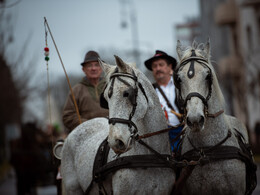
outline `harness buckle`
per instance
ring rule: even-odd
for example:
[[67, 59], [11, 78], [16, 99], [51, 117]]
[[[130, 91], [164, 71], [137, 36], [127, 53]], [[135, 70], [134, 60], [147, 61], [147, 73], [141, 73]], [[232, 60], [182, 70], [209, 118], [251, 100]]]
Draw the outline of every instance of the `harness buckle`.
[[199, 153], [200, 153], [201, 158], [204, 157], [206, 157], [203, 149], [201, 148]]
[[205, 112], [205, 116], [208, 117], [209, 114], [208, 109], [204, 109], [206, 110], [203, 112]]
[[135, 137], [137, 132], [136, 128], [133, 129], [132, 127], [134, 127], [132, 126], [130, 127], [129, 128], [130, 133], [131, 131], [130, 137]]
[[209, 157], [205, 156], [202, 157], [198, 160], [200, 161], [198, 161], [200, 166], [202, 166], [209, 163], [210, 161]]

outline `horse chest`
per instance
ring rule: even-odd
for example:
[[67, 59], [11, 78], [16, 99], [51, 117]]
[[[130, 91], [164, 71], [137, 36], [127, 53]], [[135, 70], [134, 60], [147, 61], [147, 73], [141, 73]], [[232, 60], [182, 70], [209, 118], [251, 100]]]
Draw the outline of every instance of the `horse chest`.
[[[196, 166], [185, 184], [184, 190], [185, 194], [200, 194], [198, 195], [207, 194], [215, 195], [222, 194], [244, 194], [246, 188], [245, 183], [245, 172], [242, 166], [237, 164], [236, 160], [229, 160], [227, 161], [223, 161], [220, 163], [212, 163], [202, 166]], [[230, 179], [231, 178], [236, 178], [236, 180]]]

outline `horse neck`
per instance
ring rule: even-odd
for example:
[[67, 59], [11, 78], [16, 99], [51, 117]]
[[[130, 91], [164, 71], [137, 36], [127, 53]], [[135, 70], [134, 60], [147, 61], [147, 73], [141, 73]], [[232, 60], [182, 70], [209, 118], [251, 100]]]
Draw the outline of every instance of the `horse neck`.
[[[158, 131], [167, 128], [167, 123], [163, 112], [161, 108], [160, 102], [155, 90], [149, 80], [145, 77], [143, 73], [137, 73], [137, 78], [138, 76], [139, 81], [142, 85], [148, 98], [148, 106], [147, 111], [144, 117], [144, 118], [139, 119], [138, 124], [139, 131], [139, 135], [141, 135]], [[170, 148], [169, 144], [168, 133], [163, 133], [161, 134], [152, 136], [142, 140], [158, 152], [164, 154], [169, 154], [170, 152]], [[152, 153], [144, 147], [140, 146], [140, 144], [137, 144], [135, 148], [135, 149], [129, 151], [128, 154], [143, 154]]]
[[149, 132], [152, 132], [157, 131], [162, 129], [167, 128], [168, 125], [167, 124], [166, 119], [162, 110], [160, 102], [156, 92], [152, 85], [151, 84], [148, 88], [147, 86], [147, 95], [149, 98], [148, 105], [148, 109], [144, 119], [145, 125], [146, 127], [150, 129]]
[[[153, 100], [153, 104], [151, 105], [149, 104], [148, 110], [143, 120], [144, 122], [143, 124], [145, 129], [147, 133], [150, 133], [158, 131], [164, 129], [168, 127], [166, 120], [160, 105], [159, 100], [156, 93], [154, 89], [152, 87], [152, 89], [154, 93], [148, 95], [150, 101], [151, 97]], [[170, 149], [169, 142], [168, 133], [162, 133], [145, 139], [146, 144], [147, 143], [154, 148], [157, 152], [164, 153], [164, 154], [169, 153]]]
[[139, 73], [138, 76], [148, 98], [148, 108], [146, 113], [143, 119], [142, 118], [144, 128], [147, 129], [148, 133], [157, 131], [162, 129], [167, 128], [167, 123], [163, 112], [161, 108], [161, 103], [160, 105], [159, 99], [155, 90], [150, 81], [142, 74], [144, 73]]

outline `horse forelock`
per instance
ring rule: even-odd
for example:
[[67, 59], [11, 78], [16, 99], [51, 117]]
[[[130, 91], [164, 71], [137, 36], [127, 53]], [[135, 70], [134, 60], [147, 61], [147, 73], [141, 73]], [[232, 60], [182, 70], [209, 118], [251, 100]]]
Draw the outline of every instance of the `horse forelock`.
[[198, 45], [194, 47], [195, 46], [188, 46], [183, 52], [182, 58], [179, 60], [182, 61], [188, 58], [192, 55], [192, 51], [194, 50], [197, 57], [200, 57], [208, 61], [210, 61], [210, 56], [211, 58], [210, 54], [208, 54], [204, 51], [204, 47], [205, 47], [203, 43], [202, 43]]

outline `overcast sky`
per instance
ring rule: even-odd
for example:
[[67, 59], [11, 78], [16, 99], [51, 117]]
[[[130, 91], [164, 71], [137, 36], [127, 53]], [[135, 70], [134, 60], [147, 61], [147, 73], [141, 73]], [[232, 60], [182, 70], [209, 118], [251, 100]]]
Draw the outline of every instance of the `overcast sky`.
[[[187, 18], [198, 17], [199, 11], [198, 0], [6, 0], [6, 8], [1, 7], [7, 14], [10, 13], [12, 17], [11, 24], [14, 34], [14, 40], [12, 44], [8, 46], [7, 55], [11, 63], [16, 61], [22, 53], [24, 59], [20, 62], [25, 64], [34, 60], [33, 64], [35, 73], [32, 77], [37, 75], [37, 81], [33, 84], [47, 89], [46, 78], [46, 64], [44, 58], [45, 36], [44, 17], [46, 17], [66, 69], [69, 76], [73, 74], [83, 75], [80, 64], [83, 61], [85, 53], [90, 49], [98, 51], [113, 48], [117, 50], [129, 50], [133, 49], [133, 34], [130, 20], [130, 16], [135, 13], [140, 49], [144, 52], [153, 54], [156, 49], [162, 50], [173, 56], [176, 56], [175, 51], [176, 43], [174, 25], [185, 22]], [[63, 77], [64, 73], [53, 43], [49, 33], [48, 40], [48, 45], [50, 49], [50, 59], [49, 63], [50, 83], [57, 77], [57, 73]], [[43, 120], [46, 107], [40, 102], [46, 98], [31, 98], [27, 106], [32, 114], [29, 118], [33, 116]], [[122, 21], [127, 22], [127, 28], [121, 28]], [[27, 47], [23, 49], [26, 40], [29, 40]], [[141, 59], [142, 65], [146, 59]], [[111, 52], [111, 57], [116, 53]], [[131, 62], [133, 59], [126, 59]], [[40, 105], [44, 106], [40, 109]]]
[[[45, 65], [43, 49], [45, 45], [44, 17], [46, 17], [60, 53], [66, 69], [68, 73], [82, 73], [79, 65], [82, 61], [87, 50], [92, 49], [99, 51], [102, 48], [133, 49], [133, 44], [130, 18], [131, 13], [135, 13], [136, 18], [140, 49], [144, 51], [153, 53], [155, 49], [159, 49], [164, 50], [175, 57], [175, 37], [174, 26], [179, 23], [185, 22], [187, 18], [197, 17], [199, 12], [198, 0], [73, 0], [7, 0], [7, 6], [12, 4], [18, 2], [14, 7], [6, 8], [7, 12], [12, 13], [14, 30], [14, 42], [9, 48], [8, 54], [11, 60], [16, 59], [15, 56], [23, 49], [22, 47], [26, 39], [31, 39], [27, 48], [25, 60], [31, 60], [32, 56], [36, 56], [35, 65], [39, 71], [45, 71]], [[49, 34], [48, 39], [48, 45], [50, 49], [50, 59], [49, 64], [51, 73], [64, 73]], [[126, 21], [129, 28], [121, 28], [122, 21]], [[111, 57], [115, 54], [111, 52]]]

